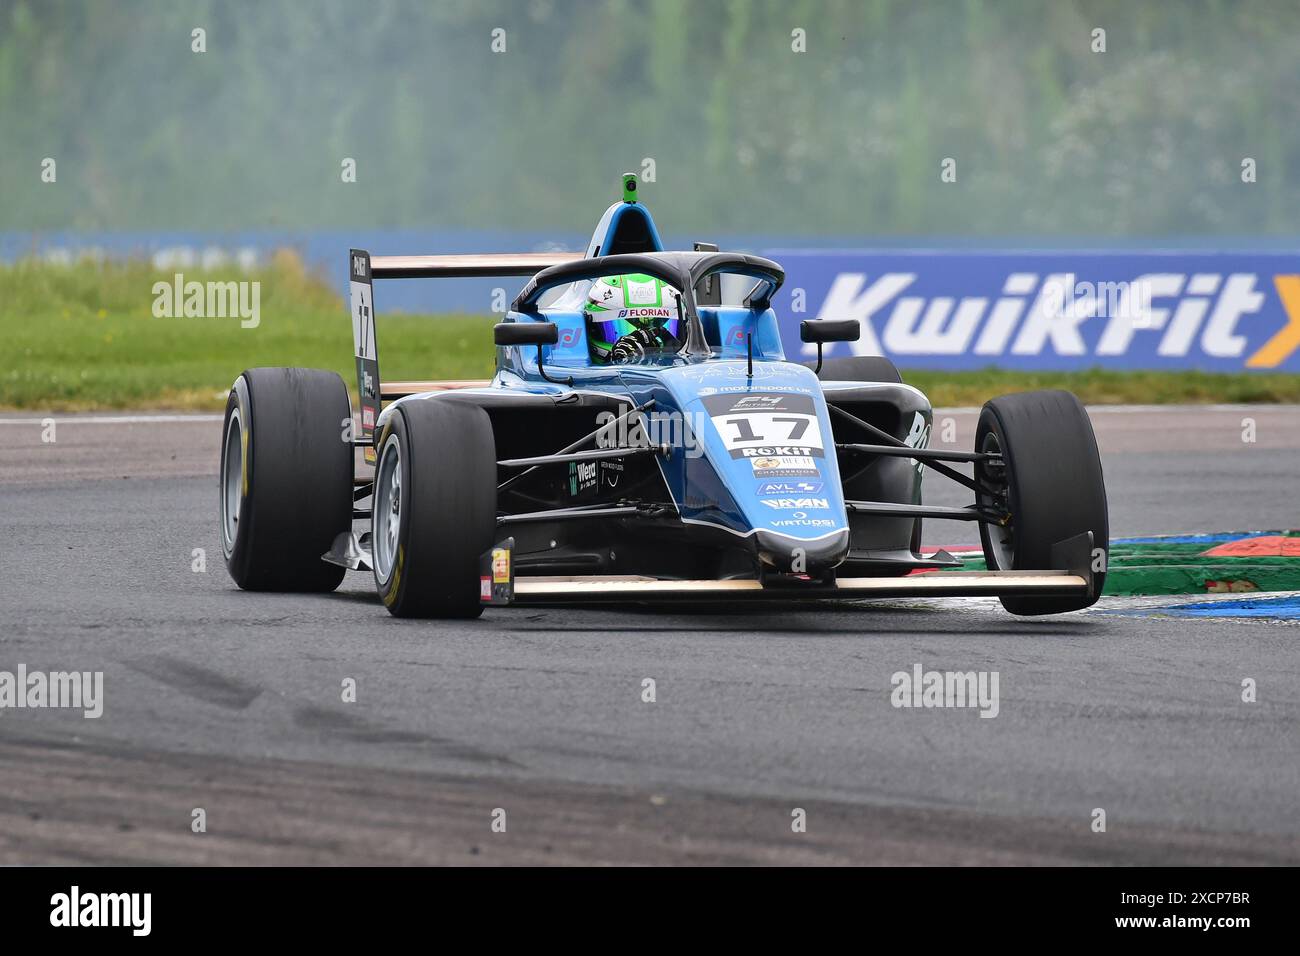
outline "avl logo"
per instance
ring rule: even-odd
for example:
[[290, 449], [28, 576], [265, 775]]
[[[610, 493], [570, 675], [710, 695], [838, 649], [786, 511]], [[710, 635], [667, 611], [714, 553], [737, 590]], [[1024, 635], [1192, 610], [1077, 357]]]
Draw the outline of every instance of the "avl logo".
[[[1268, 253], [1126, 252], [980, 253], [936, 251], [906, 254], [852, 254], [788, 251], [771, 253], [787, 267], [787, 288], [805, 287], [816, 319], [859, 319], [862, 326], [861, 340], [836, 347], [830, 354], [884, 354], [905, 367], [975, 368], [993, 365], [1014, 368], [1200, 368], [1210, 370], [1300, 370], [1300, 257]], [[798, 321], [806, 316], [788, 314], [788, 300], [776, 302], [785, 343], [799, 342]]]
[[758, 496], [790, 496], [813, 495], [820, 493], [824, 486], [822, 481], [793, 481], [789, 482], [765, 482], [760, 485], [757, 492]]

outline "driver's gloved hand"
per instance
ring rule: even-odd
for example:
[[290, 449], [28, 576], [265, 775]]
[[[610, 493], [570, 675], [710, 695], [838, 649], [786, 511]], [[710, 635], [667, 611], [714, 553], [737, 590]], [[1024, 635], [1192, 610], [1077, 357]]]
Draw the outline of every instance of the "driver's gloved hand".
[[639, 329], [621, 337], [613, 346], [610, 353], [610, 360], [616, 364], [625, 364], [643, 359], [648, 349], [660, 349], [666, 345], [661, 329]]

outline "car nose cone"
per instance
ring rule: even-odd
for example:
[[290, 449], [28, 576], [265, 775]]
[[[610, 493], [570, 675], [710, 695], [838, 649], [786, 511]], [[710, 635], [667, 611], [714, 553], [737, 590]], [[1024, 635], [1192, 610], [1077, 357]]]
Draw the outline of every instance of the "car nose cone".
[[806, 573], [814, 575], [831, 569], [843, 562], [847, 555], [849, 546], [849, 531], [844, 529], [824, 537], [810, 540], [791, 536], [770, 530], [760, 529], [755, 534], [757, 550], [764, 565], [782, 573]]

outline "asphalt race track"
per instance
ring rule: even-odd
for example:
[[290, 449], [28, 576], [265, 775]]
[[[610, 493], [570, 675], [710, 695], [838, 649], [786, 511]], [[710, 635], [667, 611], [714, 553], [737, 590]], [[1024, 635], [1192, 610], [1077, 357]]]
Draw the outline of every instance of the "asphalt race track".
[[[0, 710], [0, 864], [173, 862], [332, 863], [1300, 863], [1300, 628], [1284, 623], [1123, 616], [1098, 610], [1039, 620], [1015, 619], [988, 601], [705, 608], [495, 609], [469, 625], [394, 621], [376, 601], [369, 574], [351, 574], [338, 594], [325, 598], [240, 593], [219, 557], [216, 474], [220, 422], [211, 418], [59, 417], [55, 442], [43, 443], [40, 421], [11, 414], [0, 423], [0, 669], [105, 671], [104, 716], [91, 720], [71, 710]], [[1116, 535], [1293, 527], [1300, 524], [1300, 407], [1095, 409]], [[995, 720], [969, 710], [894, 709], [890, 675], [919, 663], [926, 669], [998, 671], [1001, 707]], [[950, 417], [957, 448], [973, 442], [972, 412], [937, 413], [935, 444]], [[970, 544], [971, 527], [931, 523], [927, 545]], [[962, 504], [960, 490], [929, 474], [928, 502]], [[1257, 680], [1258, 702], [1241, 702], [1241, 681]], [[806, 810], [807, 832], [791, 832], [793, 809]], [[191, 832], [193, 809], [206, 811], [206, 833]], [[1106, 810], [1106, 832], [1092, 832], [1093, 808]], [[342, 702], [344, 679], [356, 680], [357, 702]], [[206, 572], [192, 571], [194, 548], [206, 549]], [[642, 702], [642, 679], [655, 680], [656, 701]], [[492, 832], [495, 809], [505, 810], [506, 832]], [[1255, 442], [1243, 442], [1243, 418], [1254, 419]]]

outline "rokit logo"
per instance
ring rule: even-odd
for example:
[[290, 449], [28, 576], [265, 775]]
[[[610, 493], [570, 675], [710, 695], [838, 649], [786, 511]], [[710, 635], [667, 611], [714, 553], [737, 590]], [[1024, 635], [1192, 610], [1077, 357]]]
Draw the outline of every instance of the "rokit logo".
[[785, 445], [787, 446], [772, 446], [748, 447], [741, 449], [744, 457], [804, 457], [821, 456], [821, 449], [804, 446]]
[[808, 509], [818, 509], [822, 510], [830, 508], [827, 498], [807, 498], [793, 498], [761, 499], [764, 505], [771, 508], [781, 510]]

